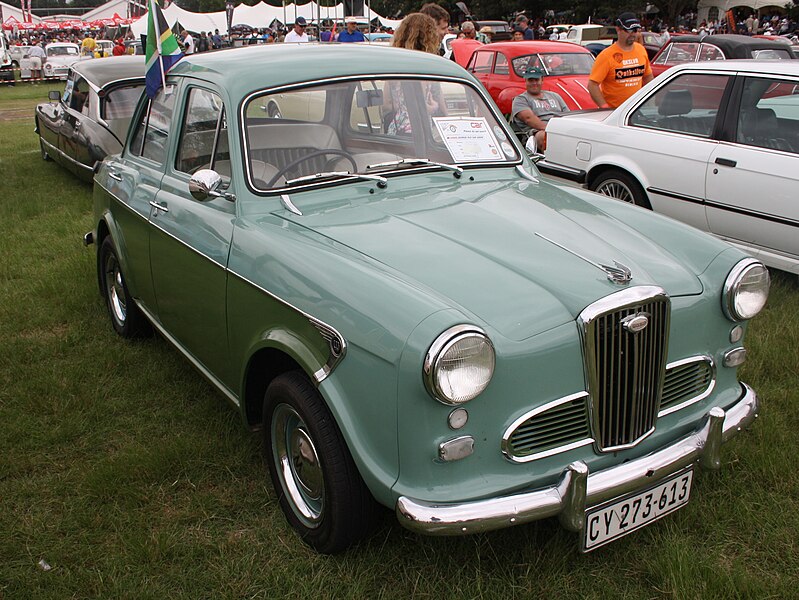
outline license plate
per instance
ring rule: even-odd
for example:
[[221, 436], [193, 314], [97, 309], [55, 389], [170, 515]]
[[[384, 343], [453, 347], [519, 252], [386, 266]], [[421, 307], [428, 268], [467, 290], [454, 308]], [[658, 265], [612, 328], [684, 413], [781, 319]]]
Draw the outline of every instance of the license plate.
[[693, 470], [689, 468], [643, 491], [618, 499], [614, 499], [586, 511], [585, 526], [580, 551], [588, 552], [645, 526], [687, 504], [690, 494]]

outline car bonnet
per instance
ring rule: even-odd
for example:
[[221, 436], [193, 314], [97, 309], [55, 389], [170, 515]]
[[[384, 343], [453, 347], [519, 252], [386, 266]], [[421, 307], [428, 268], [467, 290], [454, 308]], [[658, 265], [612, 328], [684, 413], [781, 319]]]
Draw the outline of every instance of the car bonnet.
[[[500, 184], [486, 171], [474, 173], [475, 182], [459, 183], [448, 174], [392, 178], [387, 189], [362, 201], [333, 201], [330, 189], [291, 195], [303, 214], [297, 215], [285, 210], [275, 212], [279, 216], [335, 240], [387, 266], [403, 277], [473, 314], [510, 339], [520, 340], [573, 320], [589, 303], [632, 285], [660, 285], [672, 296], [699, 294], [703, 289], [697, 275], [666, 249], [592, 205], [552, 185], [517, 180]], [[633, 279], [628, 285], [615, 284], [599, 265], [618, 265], [629, 268]]]

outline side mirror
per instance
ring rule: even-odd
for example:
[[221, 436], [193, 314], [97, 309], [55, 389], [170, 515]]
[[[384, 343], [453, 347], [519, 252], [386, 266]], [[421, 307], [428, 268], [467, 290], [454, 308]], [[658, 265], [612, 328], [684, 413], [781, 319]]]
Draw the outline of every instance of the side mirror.
[[202, 202], [215, 198], [223, 197], [230, 201], [234, 201], [236, 197], [232, 194], [219, 192], [223, 182], [221, 175], [215, 171], [210, 169], [200, 169], [191, 176], [188, 187], [190, 193], [195, 200]]
[[48, 95], [48, 99], [53, 102], [60, 102], [61, 98], [61, 94], [60, 91], [54, 90], [56, 91], [49, 91]]

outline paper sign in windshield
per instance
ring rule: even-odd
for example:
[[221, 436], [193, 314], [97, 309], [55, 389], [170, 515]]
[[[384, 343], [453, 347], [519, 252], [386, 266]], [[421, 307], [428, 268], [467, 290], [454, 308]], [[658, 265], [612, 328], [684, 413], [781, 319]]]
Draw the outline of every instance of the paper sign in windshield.
[[490, 129], [487, 119], [483, 117], [434, 117], [433, 120], [455, 163], [485, 161], [496, 161], [505, 160], [495, 135]]

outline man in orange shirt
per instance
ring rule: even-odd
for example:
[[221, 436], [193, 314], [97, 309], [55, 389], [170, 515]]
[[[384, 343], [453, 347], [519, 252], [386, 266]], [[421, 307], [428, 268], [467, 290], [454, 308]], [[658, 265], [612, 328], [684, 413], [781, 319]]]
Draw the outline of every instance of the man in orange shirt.
[[601, 52], [594, 63], [589, 79], [588, 90], [595, 103], [600, 107], [616, 108], [644, 85], [653, 79], [652, 72], [646, 49], [635, 40], [641, 29], [641, 24], [633, 13], [626, 12], [619, 15], [615, 22], [618, 38], [616, 42]]

